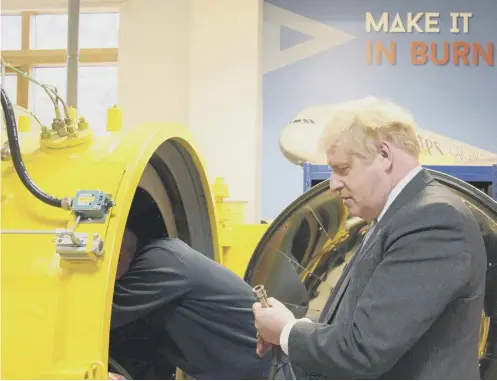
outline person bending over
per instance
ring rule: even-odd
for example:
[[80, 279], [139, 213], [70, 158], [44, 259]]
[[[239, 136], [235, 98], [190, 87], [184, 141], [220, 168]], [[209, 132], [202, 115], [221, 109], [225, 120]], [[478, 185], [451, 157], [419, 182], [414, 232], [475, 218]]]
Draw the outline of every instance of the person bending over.
[[139, 322], [153, 333], [162, 357], [194, 379], [266, 379], [269, 369], [269, 356], [259, 357], [256, 353], [257, 340], [252, 305], [256, 300], [249, 285], [231, 271], [195, 250], [179, 239], [173, 238], [163, 238], [152, 241], [139, 248], [137, 235], [130, 229], [126, 229], [123, 239], [116, 278], [111, 319], [111, 340], [113, 331]]

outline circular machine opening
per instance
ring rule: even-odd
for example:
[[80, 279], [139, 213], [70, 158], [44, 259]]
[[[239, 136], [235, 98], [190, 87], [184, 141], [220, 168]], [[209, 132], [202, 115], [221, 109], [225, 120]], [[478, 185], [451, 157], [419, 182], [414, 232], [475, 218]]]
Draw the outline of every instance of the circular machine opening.
[[[200, 175], [190, 155], [177, 141], [166, 141], [156, 151], [147, 165], [136, 190], [126, 225], [137, 233], [141, 246], [152, 240], [166, 236], [179, 238], [203, 254], [214, 259], [213, 237], [206, 197], [201, 181]], [[110, 353], [109, 370], [119, 373], [126, 372], [128, 378], [141, 379], [175, 379], [177, 369], [160, 354], [163, 343], [156, 338], [161, 336], [141, 318], [122, 327], [111, 331], [110, 338]]]
[[[263, 283], [267, 290], [267, 294], [283, 302], [298, 317], [317, 317], [323, 309], [332, 289], [338, 280], [345, 266], [353, 256], [363, 236], [367, 232], [368, 226], [363, 220], [349, 217], [346, 208], [338, 195], [329, 192], [329, 182], [323, 182], [316, 185], [293, 202], [275, 219], [258, 244], [248, 265], [244, 278], [253, 287]], [[478, 189], [463, 181], [435, 171], [429, 171], [437, 180], [448, 187], [465, 201], [478, 221], [487, 251], [487, 283], [484, 308], [480, 326], [480, 341], [479, 350], [481, 377], [485, 379], [497, 379], [497, 207], [497, 203]]]
[[208, 257], [214, 259], [214, 243], [206, 197], [199, 173], [190, 155], [182, 145], [175, 141], [165, 141], [157, 150], [151, 158], [143, 173], [136, 191], [126, 225], [140, 231], [140, 238], [147, 240], [159, 238], [165, 234], [170, 237], [177, 237]]

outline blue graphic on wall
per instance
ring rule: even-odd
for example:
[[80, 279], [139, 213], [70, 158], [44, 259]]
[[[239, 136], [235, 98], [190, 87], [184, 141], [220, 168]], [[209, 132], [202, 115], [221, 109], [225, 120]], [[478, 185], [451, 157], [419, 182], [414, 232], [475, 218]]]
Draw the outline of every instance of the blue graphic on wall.
[[[331, 104], [370, 95], [391, 100], [409, 109], [414, 115], [421, 129], [418, 136], [423, 149], [431, 155], [450, 157], [466, 165], [497, 163], [497, 111], [495, 98], [497, 93], [497, 73], [495, 63], [494, 41], [497, 34], [497, 0], [455, 0], [444, 2], [425, 0], [406, 2], [381, 0], [266, 0], [264, 8], [263, 148], [262, 153], [262, 218], [274, 219], [285, 207], [302, 193], [303, 175], [299, 163], [310, 158], [316, 162], [324, 158], [316, 156], [316, 141], [323, 126], [329, 116]], [[369, 11], [370, 31], [366, 32], [366, 15]]]

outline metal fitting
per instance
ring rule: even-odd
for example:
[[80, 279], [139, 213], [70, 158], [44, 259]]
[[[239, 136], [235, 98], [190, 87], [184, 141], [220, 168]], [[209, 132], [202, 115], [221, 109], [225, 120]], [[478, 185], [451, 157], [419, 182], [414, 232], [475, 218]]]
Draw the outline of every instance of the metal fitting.
[[96, 235], [94, 235], [93, 245], [92, 249], [92, 253], [98, 256], [102, 256], [104, 251], [104, 241], [100, 238], [99, 237], [97, 233]]
[[10, 149], [8, 142], [7, 142], [2, 146], [1, 153], [1, 160], [4, 161], [8, 160], [11, 156]]
[[66, 124], [65, 124], [64, 120], [54, 118], [53, 120], [52, 127], [57, 133], [58, 135], [62, 137], [67, 136]]
[[[74, 262], [89, 262], [87, 261], [96, 262], [104, 253], [104, 241], [96, 234], [90, 236], [85, 233], [76, 233], [64, 231], [58, 234], [59, 237], [56, 242], [56, 250], [63, 260]], [[75, 242], [75, 237], [78, 242]]]
[[270, 306], [268, 300], [266, 291], [264, 285], [256, 285], [252, 290], [254, 294], [254, 295], [261, 304], [263, 308], [269, 308]]
[[72, 198], [66, 197], [61, 199], [61, 205], [62, 209], [67, 210], [71, 210], [72, 206]]
[[78, 130], [77, 129], [77, 125], [73, 118], [65, 118], [65, 122], [69, 137], [75, 137], [79, 134], [77, 134]]
[[79, 131], [82, 131], [87, 130], [89, 126], [87, 121], [86, 121], [84, 117], [80, 117], [79, 119], [78, 126]]
[[45, 126], [42, 125], [41, 127], [41, 131], [40, 135], [41, 139], [47, 139], [51, 137], [49, 129]]

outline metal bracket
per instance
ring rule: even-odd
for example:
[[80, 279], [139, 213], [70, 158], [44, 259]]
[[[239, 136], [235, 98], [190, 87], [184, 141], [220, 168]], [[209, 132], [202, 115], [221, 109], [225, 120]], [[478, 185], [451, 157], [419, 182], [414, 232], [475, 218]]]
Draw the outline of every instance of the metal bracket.
[[64, 231], [57, 233], [58, 238], [56, 242], [56, 251], [64, 260], [74, 262], [85, 262], [89, 261], [96, 262], [104, 254], [104, 243], [97, 233], [91, 236], [85, 233], [75, 233]]

